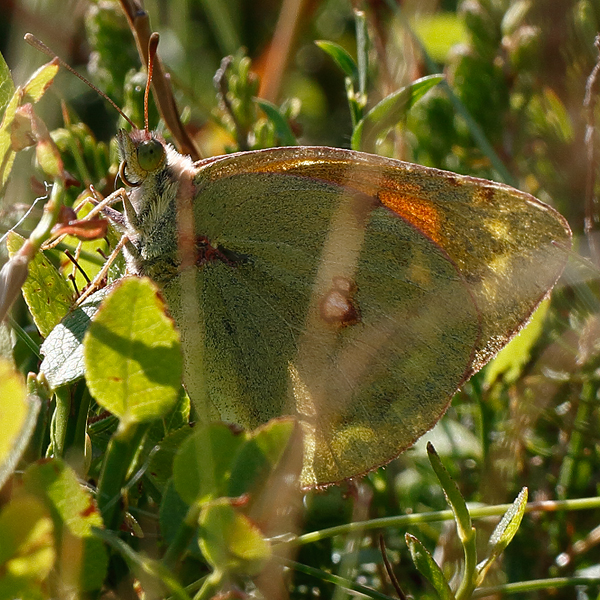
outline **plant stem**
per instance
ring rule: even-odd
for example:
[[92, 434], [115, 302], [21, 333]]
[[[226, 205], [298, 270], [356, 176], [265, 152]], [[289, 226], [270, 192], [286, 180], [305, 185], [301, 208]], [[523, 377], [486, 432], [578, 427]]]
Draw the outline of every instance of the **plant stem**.
[[198, 524], [198, 518], [200, 513], [200, 509], [199, 505], [195, 504], [190, 507], [173, 540], [167, 549], [162, 560], [163, 564], [168, 568], [172, 569], [182, 557], [185, 550], [195, 534]]
[[468, 600], [472, 595], [473, 590], [475, 589], [476, 579], [477, 554], [476, 547], [476, 530], [472, 526], [470, 533], [465, 539], [461, 539], [464, 551], [465, 559], [465, 563], [463, 577], [460, 586], [456, 593], [456, 600]]
[[[298, 537], [288, 542], [280, 542], [294, 546], [299, 546], [315, 542], [338, 535], [346, 535], [355, 529], [366, 530], [380, 529], [389, 527], [402, 528], [417, 524], [450, 520], [454, 519], [454, 514], [451, 509], [446, 510], [404, 515], [400, 515], [346, 524], [311, 532]], [[600, 508], [600, 496], [584, 498], [557, 501], [545, 501], [528, 503], [524, 513], [539, 512], [548, 512], [596, 509]], [[513, 504], [499, 504], [501, 505], [469, 507], [469, 512], [472, 519], [484, 518], [492, 516], [502, 517]]]
[[40, 404], [40, 409], [36, 420], [36, 424], [22, 460], [26, 463], [31, 463], [41, 459], [44, 448], [44, 442], [46, 439], [46, 433], [49, 417], [49, 400], [44, 387], [38, 384], [38, 381], [34, 374], [29, 374], [27, 382], [27, 393], [30, 398], [35, 397], [39, 398]]
[[208, 600], [213, 597], [222, 585], [224, 579], [224, 575], [221, 571], [215, 570], [212, 574], [207, 577], [202, 587], [194, 597], [193, 600]]
[[580, 397], [580, 401], [568, 446], [566, 455], [563, 461], [557, 483], [557, 494], [561, 500], [567, 498], [574, 477], [577, 461], [581, 455], [584, 442], [584, 433], [589, 427], [592, 408], [595, 404], [596, 392], [596, 387], [589, 382], [585, 382], [583, 386]]
[[474, 591], [472, 598], [478, 598], [498, 595], [523, 593], [538, 590], [546, 590], [557, 589], [582, 585], [595, 586], [600, 585], [600, 580], [596, 577], [561, 577], [557, 578], [551, 578], [517, 582], [495, 586], [480, 588]]
[[109, 442], [98, 485], [97, 498], [98, 506], [101, 512], [106, 529], [117, 529], [120, 523], [121, 513], [120, 500], [122, 487], [143, 438], [149, 426], [148, 424], [132, 423], [125, 423], [121, 421], [117, 430]]

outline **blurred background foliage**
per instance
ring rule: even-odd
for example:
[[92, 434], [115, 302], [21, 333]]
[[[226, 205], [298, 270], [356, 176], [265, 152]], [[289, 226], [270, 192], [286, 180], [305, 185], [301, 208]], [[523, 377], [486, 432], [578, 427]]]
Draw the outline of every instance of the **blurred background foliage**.
[[[149, 0], [145, 3], [153, 28], [161, 34], [159, 53], [169, 70], [186, 128], [204, 157], [239, 149], [241, 127], [251, 148], [283, 143], [275, 123], [251, 98], [256, 95], [276, 104], [299, 144], [349, 147], [352, 128], [343, 72], [314, 40], [334, 41], [356, 58], [355, 8], [365, 11], [369, 34], [367, 107], [421, 76], [444, 72], [448, 82], [428, 92], [379, 143], [377, 152], [400, 159], [510, 183], [554, 206], [568, 218], [575, 235], [575, 249], [584, 259], [575, 256], [537, 323], [459, 393], [447, 414], [430, 436], [468, 502], [509, 503], [524, 485], [529, 487], [531, 501], [598, 496], [600, 481], [599, 395], [600, 337], [598, 272], [593, 253], [594, 227], [587, 237], [583, 232], [585, 217], [597, 222], [596, 204], [586, 205], [589, 162], [586, 153], [585, 83], [599, 57], [593, 40], [600, 27], [600, 0], [444, 0], [408, 1], [284, 0]], [[105, 91], [140, 124], [144, 76], [129, 29], [118, 3], [109, 1], [22, 0], [0, 3], [0, 48], [18, 84], [45, 60], [21, 40], [30, 30]], [[600, 576], [600, 510], [579, 512], [535, 513], [525, 517], [517, 536], [487, 580], [489, 584], [562, 576]], [[444, 497], [420, 443], [386, 468], [368, 476], [352, 496], [339, 487], [305, 496], [303, 530], [311, 531], [359, 519], [447, 508]], [[66, 170], [105, 193], [110, 193], [118, 165], [112, 140], [120, 118], [104, 101], [68, 73], [61, 73], [38, 109], [65, 157]], [[391, 594], [374, 534], [350, 540], [330, 538], [300, 548], [297, 561], [328, 571], [346, 570], [348, 577]], [[409, 527], [430, 549], [450, 580], [458, 571], [462, 557], [452, 521]], [[32, 179], [32, 157], [23, 152], [4, 195], [3, 220], [7, 228], [39, 192], [43, 176]], [[418, 598], [435, 598], [408, 557], [403, 531], [385, 529], [385, 544], [403, 591]], [[297, 572], [290, 582], [291, 598], [333, 597], [333, 585]], [[231, 112], [219, 101], [212, 79], [226, 55], [235, 56], [227, 81]], [[36, 370], [36, 358], [18, 342], [13, 353], [21, 371]], [[200, 558], [192, 553], [181, 571], [182, 582], [193, 578]], [[579, 587], [578, 598], [598, 598], [599, 586]], [[17, 307], [15, 317], [35, 336], [24, 307]], [[479, 522], [483, 545], [495, 524]], [[553, 598], [574, 598], [572, 587], [553, 592]], [[100, 449], [107, 443], [99, 426], [94, 442]], [[528, 592], [530, 598], [549, 597], [549, 591]], [[159, 126], [157, 112], [151, 112], [151, 126]]]

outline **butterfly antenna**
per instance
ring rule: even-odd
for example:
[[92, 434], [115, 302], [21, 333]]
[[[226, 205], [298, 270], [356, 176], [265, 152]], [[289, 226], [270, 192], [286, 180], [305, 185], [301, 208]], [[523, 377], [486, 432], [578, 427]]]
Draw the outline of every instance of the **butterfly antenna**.
[[[62, 66], [77, 77], [112, 105], [115, 109], [135, 130], [137, 126], [121, 109], [108, 95], [93, 84], [69, 65], [63, 60], [47, 46], [37, 38], [28, 32], [24, 37], [25, 41], [33, 47], [59, 62], [61, 66]], [[146, 118], [146, 125], [147, 123], [147, 116]]]
[[148, 57], [147, 80], [144, 97], [144, 113], [145, 131], [149, 132], [149, 95], [152, 79], [153, 70], [159, 39], [159, 35], [157, 32], [153, 32], [149, 38], [148, 47]]

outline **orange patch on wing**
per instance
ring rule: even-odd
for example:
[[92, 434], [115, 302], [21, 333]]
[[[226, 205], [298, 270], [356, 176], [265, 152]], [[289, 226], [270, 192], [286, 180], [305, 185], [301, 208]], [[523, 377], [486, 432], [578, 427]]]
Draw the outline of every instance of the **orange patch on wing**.
[[442, 243], [441, 232], [441, 225], [439, 213], [435, 206], [430, 202], [426, 200], [412, 196], [408, 196], [399, 191], [381, 190], [376, 194], [382, 204], [403, 218], [437, 243]]

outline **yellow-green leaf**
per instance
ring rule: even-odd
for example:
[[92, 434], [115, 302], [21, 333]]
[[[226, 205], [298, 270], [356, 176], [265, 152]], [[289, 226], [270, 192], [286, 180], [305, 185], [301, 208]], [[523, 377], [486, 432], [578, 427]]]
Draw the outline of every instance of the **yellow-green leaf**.
[[149, 279], [129, 278], [121, 281], [103, 303], [91, 324], [84, 339], [84, 365], [89, 389], [99, 405], [127, 422], [138, 422], [149, 421], [164, 416], [176, 402], [181, 382], [182, 362], [179, 338], [172, 321], [165, 313], [165, 308], [155, 285]]
[[[29, 264], [29, 272], [28, 277], [22, 289], [25, 300], [29, 308], [35, 323], [42, 335], [46, 337], [52, 330], [65, 316], [73, 304], [74, 300], [74, 291], [52, 263], [43, 253], [39, 252]], [[14, 255], [23, 244], [25, 240], [15, 232], [10, 232], [7, 241], [7, 245], [10, 255]]]
[[199, 519], [200, 529], [199, 543], [206, 560], [216, 569], [222, 572], [250, 576], [258, 574], [271, 554], [270, 547], [262, 535], [258, 527], [249, 519], [226, 501], [222, 500], [217, 503], [206, 506], [202, 511]]
[[39, 401], [36, 397], [26, 398], [25, 384], [21, 376], [14, 368], [11, 362], [4, 359], [0, 359], [0, 419], [0, 488], [14, 470], [22, 454], [33, 431], [39, 409]]

